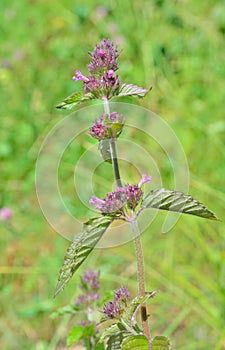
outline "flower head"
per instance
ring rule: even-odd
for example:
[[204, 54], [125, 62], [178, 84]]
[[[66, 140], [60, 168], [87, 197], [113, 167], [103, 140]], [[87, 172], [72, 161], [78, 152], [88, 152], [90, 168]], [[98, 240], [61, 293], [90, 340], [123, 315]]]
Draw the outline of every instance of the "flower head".
[[111, 301], [109, 302], [108, 303], [104, 305], [103, 309], [103, 313], [107, 316], [108, 319], [118, 318], [120, 314], [120, 309], [121, 311], [119, 303], [116, 301]]
[[88, 66], [89, 72], [92, 74], [101, 74], [104, 72], [110, 71], [111, 70], [115, 71], [119, 68], [118, 67], [117, 61], [119, 54], [113, 43], [109, 41], [110, 40], [106, 38], [101, 41], [100, 44], [96, 45], [93, 52], [89, 52], [89, 54], [92, 60]]
[[127, 303], [130, 298], [130, 294], [128, 288], [126, 287], [122, 287], [114, 291], [115, 296], [114, 299], [106, 304], [103, 309], [103, 313], [105, 314], [108, 319], [119, 318], [120, 316], [123, 312], [125, 307], [126, 307]]
[[104, 97], [109, 99], [115, 95], [119, 89], [120, 84], [118, 76], [115, 76], [115, 72], [118, 68], [117, 59], [119, 54], [113, 43], [107, 39], [103, 39], [95, 48], [93, 52], [89, 52], [91, 59], [88, 69], [90, 73], [90, 76], [85, 76], [78, 70], [75, 71], [75, 75], [71, 78], [76, 82], [80, 80], [84, 82], [84, 92], [85, 94], [89, 93], [93, 94], [95, 98], [100, 98], [100, 99]]
[[100, 272], [94, 272], [96, 271], [89, 269], [91, 270], [88, 270], [84, 273], [82, 279], [81, 277], [82, 282], [88, 289], [93, 290], [98, 290], [100, 288], [100, 284], [99, 280]]
[[133, 185], [129, 184], [126, 186], [127, 200], [128, 207], [134, 210], [139, 203], [143, 195], [143, 191], [140, 189], [138, 185]]
[[4, 207], [0, 209], [0, 220], [2, 221], [6, 221], [10, 220], [13, 214], [11, 209], [7, 208], [8, 207]]
[[89, 203], [94, 205], [94, 208], [100, 210], [103, 215], [117, 215], [126, 217], [124, 210], [126, 206], [134, 211], [137, 206], [140, 202], [143, 196], [143, 192], [140, 187], [145, 183], [151, 181], [151, 177], [144, 174], [141, 179], [139, 183], [134, 185], [128, 184], [124, 187], [118, 187], [115, 192], [109, 193], [103, 200], [93, 196], [90, 200]]
[[122, 287], [116, 290], [115, 291], [115, 299], [119, 302], [125, 301], [126, 303], [127, 299], [130, 299], [130, 293], [127, 287], [123, 286]]
[[110, 215], [123, 214], [123, 207], [125, 206], [126, 202], [126, 191], [123, 187], [118, 187], [115, 192], [111, 192], [102, 200], [98, 198], [93, 196], [90, 200], [89, 203], [94, 205], [94, 208], [99, 210], [101, 211], [102, 215]]
[[75, 302], [75, 305], [79, 306], [83, 305], [83, 306], [87, 304], [88, 300], [88, 295], [84, 294], [80, 294], [80, 296], [79, 294]]
[[119, 136], [122, 131], [122, 130], [124, 123], [124, 117], [116, 112], [111, 112], [110, 115], [106, 114], [102, 114], [99, 119], [95, 121], [90, 129], [90, 135], [95, 138], [99, 140], [114, 138]]
[[98, 294], [97, 292], [100, 287], [100, 284], [99, 279], [100, 273], [99, 271], [95, 271], [90, 269], [85, 272], [81, 278], [81, 282], [79, 286], [83, 293], [79, 295], [78, 296], [75, 302], [75, 305], [85, 307], [91, 307], [91, 305], [95, 302], [99, 300], [100, 296], [99, 292]]

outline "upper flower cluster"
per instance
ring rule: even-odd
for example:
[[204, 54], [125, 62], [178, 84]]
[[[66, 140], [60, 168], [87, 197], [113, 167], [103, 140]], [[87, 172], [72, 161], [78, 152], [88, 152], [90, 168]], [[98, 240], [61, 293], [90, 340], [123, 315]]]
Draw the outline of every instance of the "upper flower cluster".
[[96, 46], [93, 52], [88, 52], [92, 60], [88, 65], [88, 69], [91, 75], [89, 76], [85, 76], [78, 70], [75, 71], [75, 75], [72, 79], [76, 82], [76, 81], [80, 80], [84, 82], [84, 92], [93, 94], [94, 98], [111, 98], [118, 89], [119, 87], [119, 78], [115, 75], [115, 71], [118, 69], [118, 65], [117, 61], [119, 54], [113, 43], [112, 43], [107, 39], [103, 39], [100, 44], [96, 45]]
[[93, 52], [89, 52], [89, 54], [92, 60], [88, 66], [88, 69], [91, 74], [101, 74], [107, 72], [108, 74], [109, 75], [113, 73], [118, 69], [118, 65], [117, 61], [119, 54], [113, 43], [111, 42], [110, 42], [107, 38], [102, 40], [100, 44], [96, 45]]
[[126, 217], [125, 208], [130, 209], [134, 211], [141, 199], [143, 195], [143, 191], [141, 190], [141, 186], [145, 183], [151, 181], [151, 177], [144, 174], [141, 179], [139, 183], [134, 185], [129, 184], [124, 188], [119, 186], [114, 192], [110, 192], [103, 200], [94, 196], [90, 199], [89, 203], [93, 205], [95, 209], [99, 210], [103, 215], [122, 216]]

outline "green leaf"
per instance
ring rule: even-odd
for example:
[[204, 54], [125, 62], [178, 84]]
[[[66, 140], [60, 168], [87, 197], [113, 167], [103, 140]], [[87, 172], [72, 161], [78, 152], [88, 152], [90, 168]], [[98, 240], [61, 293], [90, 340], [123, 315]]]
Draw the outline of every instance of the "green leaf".
[[153, 339], [152, 346], [152, 350], [169, 350], [171, 349], [170, 344], [170, 342], [168, 338], [164, 336], [157, 336]]
[[85, 339], [84, 338], [93, 336], [95, 333], [95, 328], [94, 324], [89, 324], [85, 326], [76, 326], [72, 328], [69, 332], [67, 339], [67, 346], [70, 346], [77, 342], [81, 339]]
[[119, 90], [119, 92], [117, 96], [133, 96], [144, 97], [152, 88], [150, 87], [149, 89], [145, 89], [141, 87], [131, 84], [122, 84]]
[[117, 333], [119, 332], [117, 331], [121, 331], [120, 330], [117, 323], [115, 324], [113, 324], [104, 330], [99, 340], [99, 342], [102, 342], [107, 338]]
[[122, 344], [122, 350], [148, 350], [149, 347], [147, 346], [149, 345], [148, 340], [144, 335], [134, 335], [136, 336], [131, 336], [125, 339]]
[[82, 339], [83, 333], [83, 326], [76, 326], [72, 328], [69, 332], [67, 339], [67, 346], [70, 346], [77, 342], [81, 339]]
[[86, 337], [90, 337], [94, 335], [95, 333], [95, 328], [94, 324], [88, 324], [85, 326], [83, 326], [83, 338]]
[[105, 347], [103, 343], [99, 343], [101, 344], [95, 344], [95, 350], [105, 350]]
[[122, 343], [124, 340], [125, 339], [131, 335], [131, 333], [126, 331], [119, 331], [116, 333], [111, 335], [108, 340], [107, 342], [107, 346], [106, 350], [121, 350], [121, 347]]
[[75, 92], [69, 96], [64, 99], [61, 103], [56, 106], [56, 108], [60, 109], [64, 109], [69, 110], [71, 109], [79, 103], [91, 100], [96, 98], [90, 93], [84, 94], [84, 92], [78, 91], [80, 92]]
[[72, 277], [75, 272], [79, 267], [86, 259], [100, 239], [110, 224], [113, 220], [113, 218], [103, 217], [97, 217], [90, 220], [83, 225], [83, 232], [77, 235], [68, 248], [66, 254], [64, 258], [63, 264], [60, 270], [57, 284], [54, 296], [58, 295], [62, 291]]
[[170, 211], [179, 212], [213, 220], [219, 220], [216, 215], [200, 202], [189, 195], [185, 195], [184, 193], [177, 191], [167, 190], [163, 188], [161, 189], [152, 191], [146, 195], [142, 202], [141, 206], [141, 210], [148, 208], [153, 208]]

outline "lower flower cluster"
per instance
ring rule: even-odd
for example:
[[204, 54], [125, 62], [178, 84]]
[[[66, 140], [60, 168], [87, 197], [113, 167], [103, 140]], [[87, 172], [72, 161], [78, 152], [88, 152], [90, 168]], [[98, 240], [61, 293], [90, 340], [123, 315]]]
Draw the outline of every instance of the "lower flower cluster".
[[145, 183], [151, 181], [151, 177], [144, 174], [141, 179], [139, 183], [134, 185], [129, 184], [124, 188], [119, 186], [114, 192], [110, 192], [104, 199], [102, 199], [92, 196], [89, 202], [92, 205], [94, 205], [94, 208], [100, 211], [102, 215], [121, 216], [126, 217], [125, 210], [130, 208], [133, 212], [137, 206], [140, 202], [143, 195], [143, 191], [141, 190], [141, 186]]
[[103, 312], [108, 320], [109, 319], [119, 318], [124, 309], [127, 305], [127, 301], [128, 302], [130, 298], [130, 294], [128, 288], [123, 286], [115, 291], [115, 296], [113, 301], [111, 301], [104, 305]]

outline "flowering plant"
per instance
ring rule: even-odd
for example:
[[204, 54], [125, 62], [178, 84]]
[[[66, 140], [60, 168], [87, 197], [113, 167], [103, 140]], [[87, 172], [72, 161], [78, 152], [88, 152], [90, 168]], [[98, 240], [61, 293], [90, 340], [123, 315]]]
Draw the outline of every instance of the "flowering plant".
[[[77, 234], [67, 250], [57, 283], [55, 295], [62, 291], [78, 268], [86, 259], [113, 221], [120, 220], [126, 221], [130, 226], [135, 246], [137, 265], [138, 287], [138, 295], [132, 300], [126, 286], [115, 292], [115, 298], [103, 307], [104, 316], [103, 321], [110, 319], [112, 323], [99, 338], [99, 344], [105, 344], [106, 349], [137, 349], [150, 350], [170, 349], [169, 340], [163, 336], [152, 337], [149, 326], [146, 304], [150, 299], [156, 295], [157, 291], [146, 292], [145, 287], [144, 262], [139, 229], [137, 219], [142, 211], [149, 208], [155, 208], [161, 210], [180, 212], [214, 220], [218, 220], [215, 214], [204, 205], [192, 197], [181, 192], [162, 188], [154, 190], [144, 195], [143, 185], [151, 180], [151, 176], [144, 174], [137, 184], [124, 184], [121, 179], [118, 161], [116, 142], [122, 131], [125, 123], [125, 117], [116, 111], [110, 111], [109, 99], [119, 96], [131, 96], [144, 97], [150, 90], [131, 84], [121, 83], [117, 74], [119, 53], [112, 42], [105, 38], [95, 48], [93, 52], [89, 52], [91, 59], [88, 68], [90, 75], [86, 76], [77, 69], [72, 80], [83, 82], [83, 91], [73, 93], [57, 106], [57, 108], [70, 109], [82, 102], [95, 99], [103, 100], [104, 112], [90, 127], [90, 135], [99, 142], [99, 150], [104, 160], [111, 162], [117, 188], [102, 199], [92, 196], [90, 203], [102, 214], [84, 223], [82, 232]], [[80, 305], [90, 300], [90, 296], [77, 300]], [[137, 321], [135, 316], [140, 309], [141, 319], [141, 326]]]

